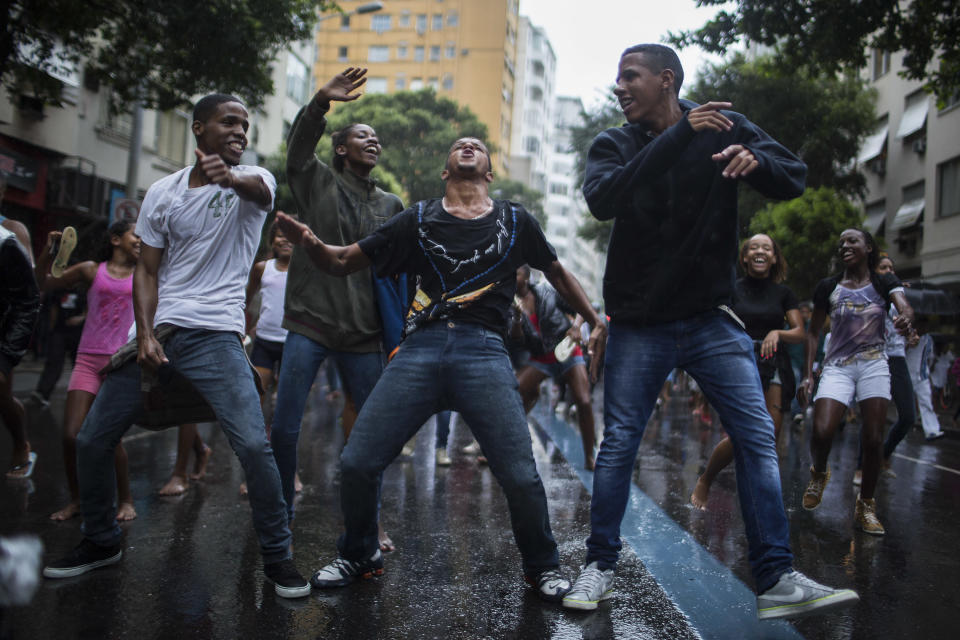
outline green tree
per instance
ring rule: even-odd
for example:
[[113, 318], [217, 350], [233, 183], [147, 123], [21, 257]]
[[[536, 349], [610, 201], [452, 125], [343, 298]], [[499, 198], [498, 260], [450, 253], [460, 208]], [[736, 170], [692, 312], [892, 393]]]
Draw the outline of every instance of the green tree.
[[775, 239], [780, 246], [789, 267], [786, 284], [802, 299], [810, 298], [818, 281], [835, 270], [834, 260], [840, 234], [844, 229], [861, 227], [863, 218], [861, 212], [843, 195], [827, 186], [814, 189], [807, 189], [801, 197], [785, 202], [772, 203], [757, 213], [751, 221], [749, 229], [751, 234], [764, 233]]
[[[749, 62], [742, 54], [733, 54], [727, 62], [704, 65], [685, 97], [699, 103], [715, 100], [732, 101], [734, 111], [741, 111], [779, 142], [802, 158], [808, 167], [807, 186], [815, 188], [823, 186], [831, 187], [850, 197], [861, 196], [865, 185], [864, 177], [854, 166], [853, 161], [864, 138], [875, 126], [875, 92], [857, 77], [818, 73], [802, 68], [786, 73], [772, 57], [762, 57]], [[747, 228], [751, 216], [769, 201], [747, 186], [740, 191], [740, 211], [743, 228]]]
[[[368, 94], [356, 101], [336, 104], [328, 115], [328, 131], [333, 132], [355, 122], [368, 124], [376, 131], [383, 148], [378, 166], [390, 173], [399, 181], [407, 196], [405, 201], [410, 203], [439, 196], [443, 191], [443, 183], [440, 176], [447, 159], [449, 148], [457, 138], [472, 136], [485, 141], [489, 131], [473, 112], [448, 98], [439, 96], [431, 88], [415, 92], [405, 91], [388, 94]], [[330, 146], [329, 136], [324, 135], [318, 150], [322, 157], [328, 157]]]
[[489, 188], [491, 196], [498, 199], [506, 199], [519, 203], [537, 219], [543, 229], [546, 230], [548, 219], [543, 204], [544, 197], [542, 192], [528, 187], [520, 181], [501, 178], [496, 178]]
[[0, 33], [0, 81], [13, 95], [26, 94], [52, 104], [59, 104], [61, 83], [50, 75], [85, 65], [84, 74], [88, 82], [98, 82], [112, 88], [117, 109], [139, 98], [148, 107], [164, 110], [189, 102], [194, 95], [217, 91], [235, 93], [253, 107], [261, 105], [263, 96], [273, 92], [270, 62], [288, 42], [309, 38], [319, 10], [337, 9], [336, 3], [329, 0], [208, 0], [202, 3], [188, 0], [16, 0], [4, 3], [4, 24]]
[[[604, 130], [624, 124], [625, 120], [618, 103], [613, 94], [613, 87], [609, 88], [606, 99], [597, 106], [594, 111], [582, 111], [581, 124], [571, 128], [571, 148], [577, 155], [576, 167], [578, 188], [582, 188], [588, 151], [595, 137]], [[587, 211], [576, 232], [579, 237], [593, 243], [598, 252], [606, 253], [613, 222], [597, 220]]]
[[[867, 47], [905, 52], [903, 77], [923, 81], [925, 90], [936, 94], [941, 106], [960, 89], [960, 13], [955, 2], [944, 0], [912, 0], [906, 4], [898, 0], [829, 0], [737, 0], [733, 8], [720, 10], [714, 18], [698, 29], [668, 34], [667, 40], [678, 47], [696, 45], [709, 52], [725, 53], [731, 45], [746, 39], [775, 49], [778, 60], [788, 69], [808, 67], [831, 75], [844, 69], [861, 69], [867, 62]], [[729, 0], [696, 0], [697, 6], [717, 6], [729, 4]], [[938, 58], [940, 64], [931, 64]]]

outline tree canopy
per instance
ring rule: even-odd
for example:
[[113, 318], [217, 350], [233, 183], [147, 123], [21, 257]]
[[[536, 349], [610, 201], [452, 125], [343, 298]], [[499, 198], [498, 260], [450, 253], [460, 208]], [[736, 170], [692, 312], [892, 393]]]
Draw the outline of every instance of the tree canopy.
[[764, 233], [775, 239], [780, 246], [789, 267], [786, 284], [802, 299], [810, 298], [817, 283], [835, 270], [835, 261], [840, 233], [847, 228], [860, 228], [863, 218], [861, 212], [843, 195], [826, 186], [814, 189], [807, 189], [802, 196], [790, 201], [770, 204], [755, 215], [750, 222], [749, 230], [750, 234]]
[[25, 94], [52, 104], [59, 104], [61, 84], [49, 74], [62, 74], [83, 64], [86, 81], [105, 84], [112, 89], [118, 107], [140, 98], [147, 107], [164, 110], [186, 103], [195, 95], [217, 91], [236, 94], [253, 107], [261, 105], [263, 96], [273, 92], [270, 62], [287, 43], [311, 37], [318, 10], [336, 9], [336, 3], [329, 0], [209, 0], [200, 3], [189, 0], [21, 0], [5, 3], [4, 25], [0, 34], [0, 82], [15, 94]]
[[[443, 184], [440, 174], [445, 165], [449, 149], [456, 139], [468, 136], [487, 142], [488, 129], [471, 110], [446, 97], [439, 96], [431, 88], [418, 91], [403, 91], [390, 94], [367, 94], [355, 101], [335, 104], [328, 116], [328, 130], [332, 132], [356, 122], [367, 124], [374, 128], [382, 145], [382, 151], [378, 166], [396, 178], [406, 193], [406, 202], [410, 203], [443, 195]], [[329, 135], [324, 135], [317, 150], [321, 158], [329, 158], [331, 151]]]
[[548, 219], [543, 205], [544, 195], [539, 191], [528, 187], [520, 181], [502, 178], [496, 178], [490, 186], [490, 193], [492, 197], [499, 199], [506, 199], [519, 203], [537, 219], [543, 229], [546, 230]]
[[[736, 0], [733, 8], [720, 10], [714, 18], [698, 29], [669, 34], [667, 41], [679, 47], [696, 45], [709, 52], [724, 53], [732, 45], [744, 39], [773, 48], [780, 63], [787, 69], [808, 67], [822, 73], [833, 74], [846, 68], [861, 69], [867, 62], [867, 48], [871, 47], [891, 52], [904, 51], [904, 77], [922, 81], [926, 90], [935, 94], [942, 105], [960, 89], [960, 13], [955, 2], [944, 0], [914, 0], [904, 3], [899, 0]], [[696, 0], [697, 6], [717, 6], [729, 4], [731, 0]]]

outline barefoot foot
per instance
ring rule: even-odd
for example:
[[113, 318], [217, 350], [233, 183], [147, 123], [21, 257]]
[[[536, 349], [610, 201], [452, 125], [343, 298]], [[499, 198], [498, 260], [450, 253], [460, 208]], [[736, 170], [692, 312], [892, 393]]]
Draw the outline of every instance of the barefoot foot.
[[701, 479], [698, 479], [698, 481], [690, 499], [692, 505], [698, 509], [705, 511], [709, 492], [710, 486]]
[[395, 551], [395, 545], [378, 522], [378, 537], [380, 550], [385, 553], [389, 553]]
[[165, 485], [158, 490], [158, 494], [162, 496], [174, 496], [183, 494], [190, 485], [185, 477], [177, 475], [172, 475]]
[[203, 452], [196, 457], [194, 472], [189, 477], [194, 480], [199, 480], [205, 476], [208, 463], [212, 454], [212, 448], [204, 443]]
[[50, 519], [56, 521], [65, 521], [77, 516], [80, 515], [80, 511], [79, 504], [75, 502], [72, 502], [62, 509], [50, 515]]
[[121, 502], [118, 507], [116, 517], [119, 522], [134, 520], [137, 516], [134, 506], [131, 502]]
[[248, 494], [248, 488], [246, 482], [242, 482], [239, 489], [239, 495], [242, 496], [247, 496]]
[[299, 473], [295, 474], [294, 485], [295, 493], [301, 493], [303, 490], [303, 484], [298, 474]]

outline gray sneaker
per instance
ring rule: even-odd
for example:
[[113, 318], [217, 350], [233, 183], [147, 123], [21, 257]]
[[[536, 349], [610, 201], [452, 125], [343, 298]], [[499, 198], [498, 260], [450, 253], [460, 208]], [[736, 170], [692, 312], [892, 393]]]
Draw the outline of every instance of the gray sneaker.
[[775, 585], [757, 597], [758, 619], [790, 618], [822, 613], [827, 611], [852, 605], [860, 600], [858, 594], [851, 589], [835, 589], [819, 584], [795, 570], [783, 574]]
[[612, 569], [606, 570], [599, 570], [596, 560], [584, 567], [571, 589], [563, 599], [563, 607], [582, 610], [595, 610], [600, 600], [607, 600], [613, 596], [614, 571]]

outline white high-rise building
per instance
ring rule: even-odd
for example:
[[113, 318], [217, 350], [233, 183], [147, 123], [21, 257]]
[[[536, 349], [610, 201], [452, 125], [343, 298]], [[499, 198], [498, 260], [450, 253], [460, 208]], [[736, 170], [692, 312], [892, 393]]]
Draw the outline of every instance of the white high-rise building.
[[527, 17], [521, 16], [519, 21], [512, 121], [511, 154], [509, 162], [510, 178], [521, 182], [535, 190], [546, 194], [547, 178], [548, 139], [552, 131], [556, 59], [551, 45], [544, 31], [530, 23]]

